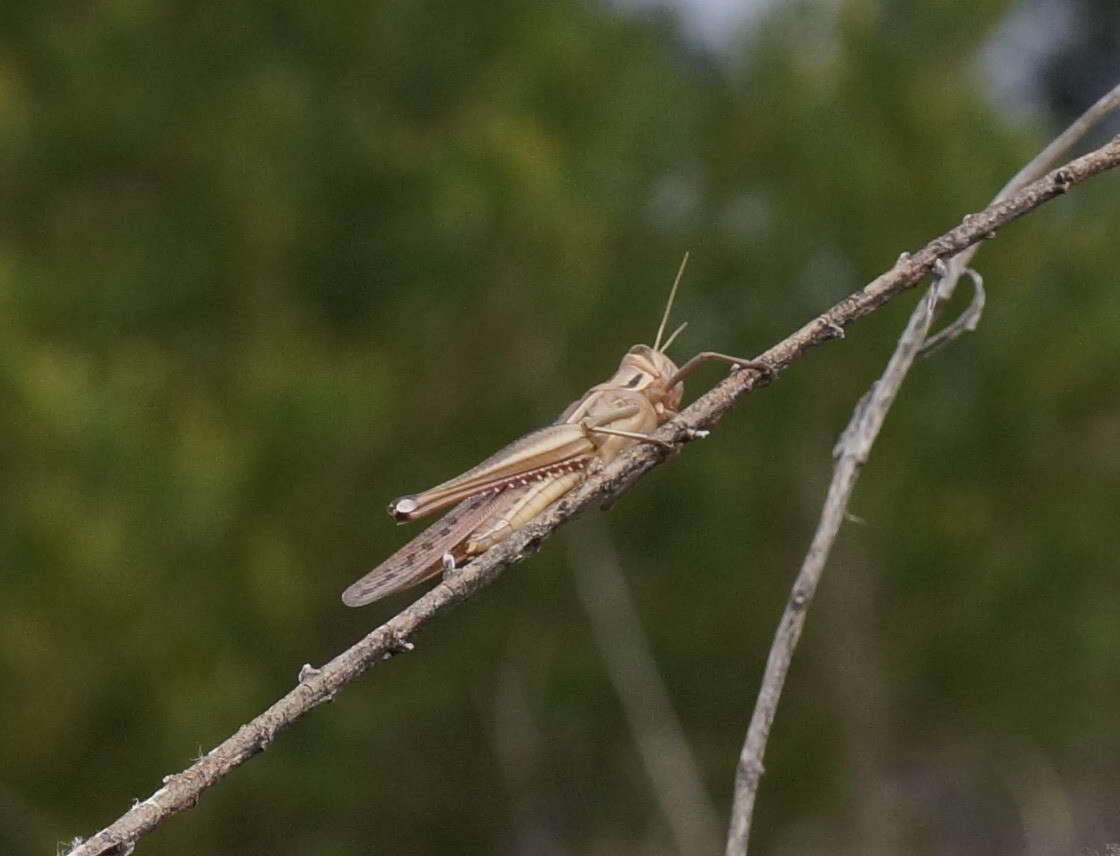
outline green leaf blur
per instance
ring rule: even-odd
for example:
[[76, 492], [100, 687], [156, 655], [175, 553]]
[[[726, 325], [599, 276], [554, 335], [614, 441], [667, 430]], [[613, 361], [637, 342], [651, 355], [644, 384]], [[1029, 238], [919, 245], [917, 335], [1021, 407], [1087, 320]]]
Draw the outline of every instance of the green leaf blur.
[[[293, 686], [302, 663], [321, 664], [409, 602], [408, 594], [360, 611], [343, 608], [338, 593], [419, 529], [395, 529], [383, 511], [388, 499], [449, 477], [538, 425], [611, 373], [627, 346], [651, 339], [679, 257], [693, 253], [675, 316], [691, 323], [673, 352], [757, 353], [986, 201], [1053, 132], [1045, 122], [1018, 128], [985, 95], [976, 60], [1008, 2], [789, 4], [721, 58], [690, 42], [669, 12], [624, 12], [593, 3], [188, 3], [109, 0], [91, 4], [13, 2], [0, 11], [0, 665], [0, 853], [35, 854], [99, 829]], [[1117, 176], [1103, 176], [1009, 228], [977, 255], [990, 295], [981, 329], [915, 370], [866, 469], [834, 561], [811, 615], [773, 735], [756, 823], [757, 852], [1023, 853], [1045, 805], [1066, 820], [1070, 852], [1120, 839], [1119, 659], [1120, 291], [1116, 288]], [[580, 535], [581, 521], [416, 639], [416, 652], [379, 666], [138, 845], [141, 854], [666, 853], [674, 849], [571, 578], [565, 540]], [[821, 506], [835, 435], [887, 357], [914, 295], [854, 325], [845, 340], [817, 350], [624, 498], [606, 517], [646, 633], [721, 821], [770, 636]]]

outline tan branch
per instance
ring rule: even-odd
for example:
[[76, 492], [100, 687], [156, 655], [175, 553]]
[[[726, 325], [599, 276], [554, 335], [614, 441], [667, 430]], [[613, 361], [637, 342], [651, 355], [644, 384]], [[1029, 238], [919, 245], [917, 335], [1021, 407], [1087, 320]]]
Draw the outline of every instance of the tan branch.
[[758, 698], [737, 767], [727, 845], [725, 856], [746, 856], [755, 799], [764, 768], [762, 760], [787, 673], [803, 627], [808, 608], [812, 601], [835, 539], [845, 518], [849, 498], [892, 403], [913, 362], [926, 339], [935, 310], [941, 278], [939, 276], [911, 316], [884, 373], [858, 404], [834, 451], [837, 461], [818, 525], [782, 616], [770, 650]]
[[[985, 300], [981, 276], [966, 267], [979, 247], [975, 242], [944, 264], [935, 266], [936, 277], [927, 294], [912, 313], [883, 374], [860, 400], [833, 453], [837, 461], [818, 525], [774, 636], [754, 710], [737, 766], [725, 856], [746, 856], [755, 800], [762, 775], [765, 749], [785, 680], [810, 605], [846, 513], [848, 501], [889, 410], [916, 357], [928, 355], [977, 325]], [[1030, 192], [1039, 182], [1029, 185], [1111, 111], [1120, 106], [1120, 85], [1103, 97], [1012, 178], [996, 196], [988, 210]], [[929, 337], [929, 327], [939, 307], [949, 299], [961, 274], [968, 274], [974, 285], [974, 299], [962, 315], [935, 336]], [[1117, 145], [1118, 137], [1104, 148]], [[1095, 157], [1102, 149], [1085, 157]]]
[[[279, 732], [325, 701], [377, 662], [411, 648], [408, 640], [434, 616], [486, 586], [509, 566], [534, 552], [548, 535], [568, 519], [593, 504], [601, 504], [627, 489], [639, 476], [664, 461], [670, 453], [661, 447], [643, 444], [629, 450], [522, 529], [444, 581], [320, 669], [303, 669], [296, 687], [184, 771], [165, 778], [163, 786], [100, 832], [71, 848], [70, 856], [87, 856], [128, 851], [138, 839], [167, 818], [194, 805], [203, 792], [271, 743]], [[844, 328], [919, 281], [939, 259], [948, 259], [972, 244], [992, 237], [996, 230], [1083, 181], [1120, 163], [1120, 137], [1051, 173], [1004, 200], [976, 214], [899, 262], [858, 292], [852, 294], [761, 355], [778, 373], [811, 347], [842, 335]], [[687, 441], [692, 430], [712, 427], [740, 396], [757, 386], [761, 376], [750, 369], [732, 373], [659, 430], [657, 436], [677, 446]]]

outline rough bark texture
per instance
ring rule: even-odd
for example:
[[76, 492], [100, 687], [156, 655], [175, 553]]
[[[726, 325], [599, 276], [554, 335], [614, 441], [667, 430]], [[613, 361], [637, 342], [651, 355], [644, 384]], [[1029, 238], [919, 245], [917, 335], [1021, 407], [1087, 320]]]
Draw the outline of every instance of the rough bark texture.
[[[203, 792], [272, 742], [278, 733], [317, 706], [332, 699], [339, 690], [377, 662], [411, 649], [410, 638], [430, 619], [488, 584], [510, 565], [535, 552], [543, 540], [560, 525], [592, 504], [602, 504], [628, 488], [639, 476], [665, 460], [672, 452], [644, 443], [632, 448], [512, 536], [443, 582], [320, 669], [303, 668], [296, 687], [184, 771], [165, 777], [163, 786], [104, 829], [68, 851], [74, 856], [129, 852], [137, 840], [168, 817], [194, 805]], [[1081, 182], [1120, 163], [1119, 136], [1102, 147], [1054, 171], [981, 212], [964, 218], [961, 224], [900, 260], [888, 271], [808, 323], [758, 357], [773, 367], [771, 379], [808, 349], [843, 335], [844, 328], [923, 279], [938, 260], [947, 260], [973, 244], [994, 237], [996, 230]], [[731, 374], [658, 431], [657, 436], [678, 446], [687, 441], [691, 429], [711, 428], [738, 398], [759, 384], [762, 375], [749, 369]], [[762, 769], [741, 769], [741, 775], [757, 777]]]

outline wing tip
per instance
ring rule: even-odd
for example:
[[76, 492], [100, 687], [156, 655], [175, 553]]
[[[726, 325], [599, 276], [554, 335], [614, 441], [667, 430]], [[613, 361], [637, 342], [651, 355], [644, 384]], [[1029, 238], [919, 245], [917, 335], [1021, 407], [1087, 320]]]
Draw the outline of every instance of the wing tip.
[[348, 607], [357, 607], [364, 606], [372, 600], [362, 596], [361, 592], [355, 590], [355, 586], [351, 586], [344, 590], [341, 595], [341, 602]]
[[398, 591], [421, 582], [423, 578], [410, 581], [403, 581], [399, 579], [397, 574], [393, 572], [385, 572], [378, 569], [361, 578], [346, 588], [341, 595], [341, 600], [347, 607], [361, 607], [372, 603]]
[[409, 521], [420, 515], [418, 511], [419, 505], [415, 495], [406, 495], [391, 501], [388, 506], [388, 514], [398, 523]]

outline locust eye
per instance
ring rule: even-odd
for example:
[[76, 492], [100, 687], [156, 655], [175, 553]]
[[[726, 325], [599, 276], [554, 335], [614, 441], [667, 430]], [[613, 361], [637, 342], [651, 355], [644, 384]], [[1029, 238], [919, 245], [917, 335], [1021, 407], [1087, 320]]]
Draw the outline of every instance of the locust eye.
[[640, 383], [642, 379], [642, 374], [635, 374], [630, 380], [626, 382], [625, 387], [632, 389], [637, 388]]

